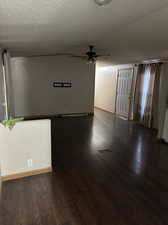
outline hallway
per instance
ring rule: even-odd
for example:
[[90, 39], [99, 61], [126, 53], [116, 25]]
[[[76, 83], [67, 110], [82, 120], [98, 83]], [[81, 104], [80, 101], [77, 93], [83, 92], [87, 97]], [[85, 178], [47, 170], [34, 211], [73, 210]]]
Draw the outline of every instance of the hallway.
[[47, 174], [6, 182], [3, 186], [2, 198], [0, 204], [0, 225], [168, 225], [168, 218], [167, 214], [168, 206], [168, 146], [157, 142], [155, 132], [139, 125], [133, 122], [122, 120], [109, 113], [97, 110], [94, 117], [62, 118], [56, 118], [52, 120], [52, 148], [53, 166], [54, 172], [51, 174]]

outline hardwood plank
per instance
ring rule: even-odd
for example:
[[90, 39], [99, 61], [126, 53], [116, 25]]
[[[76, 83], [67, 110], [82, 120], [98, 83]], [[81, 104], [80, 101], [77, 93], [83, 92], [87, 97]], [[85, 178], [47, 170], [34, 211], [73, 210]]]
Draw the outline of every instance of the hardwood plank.
[[168, 225], [168, 218], [167, 214], [168, 206], [168, 156], [167, 145], [157, 142], [155, 131], [144, 128], [136, 123], [122, 120], [109, 113], [104, 112], [100, 110], [95, 110], [95, 117], [61, 118], [52, 118], [52, 145], [53, 173], [39, 175], [5, 182], [3, 186], [2, 195], [0, 201], [0, 225], [84, 225], [160, 225]]

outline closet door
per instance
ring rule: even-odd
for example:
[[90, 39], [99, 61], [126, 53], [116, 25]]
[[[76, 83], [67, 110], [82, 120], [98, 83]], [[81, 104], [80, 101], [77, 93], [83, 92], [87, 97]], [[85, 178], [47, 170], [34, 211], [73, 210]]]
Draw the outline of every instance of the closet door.
[[127, 68], [129, 69], [120, 69], [118, 72], [117, 92], [116, 99], [116, 114], [123, 117], [128, 119], [129, 118], [129, 114], [131, 102], [131, 93], [132, 87], [133, 73], [133, 69], [131, 68]]

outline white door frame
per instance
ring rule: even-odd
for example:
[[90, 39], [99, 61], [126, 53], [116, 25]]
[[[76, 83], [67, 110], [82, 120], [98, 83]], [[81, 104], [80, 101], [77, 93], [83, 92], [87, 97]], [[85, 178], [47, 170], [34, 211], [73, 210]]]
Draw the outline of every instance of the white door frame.
[[[116, 92], [115, 105], [115, 113], [116, 115], [117, 108], [117, 104], [118, 88], [119, 72], [123, 70], [130, 70], [130, 69], [132, 70], [132, 74], [131, 87], [130, 91], [129, 100], [128, 105], [129, 103], [128, 108], [128, 115], [127, 119], [129, 120], [131, 115], [131, 107], [133, 99], [133, 87], [134, 71], [134, 67], [130, 67], [126, 68], [118, 69], [117, 76]], [[123, 117], [122, 115], [117, 114], [118, 116], [122, 116]]]

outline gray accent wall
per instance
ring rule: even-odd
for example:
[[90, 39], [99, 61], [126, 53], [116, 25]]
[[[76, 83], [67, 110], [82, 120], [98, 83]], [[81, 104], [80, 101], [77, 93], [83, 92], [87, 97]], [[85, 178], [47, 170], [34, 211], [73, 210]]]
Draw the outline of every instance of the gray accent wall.
[[[87, 64], [84, 60], [62, 56], [47, 56], [45, 57], [28, 57], [24, 58], [18, 57], [11, 59], [12, 77], [14, 105], [15, 116], [27, 116], [50, 115], [60, 114], [83, 113], [88, 113], [93, 112], [94, 108], [95, 65], [91, 64]], [[72, 88], [53, 88], [53, 82], [72, 82]]]

